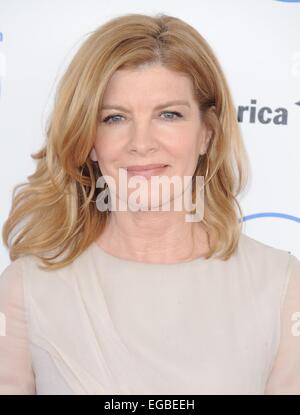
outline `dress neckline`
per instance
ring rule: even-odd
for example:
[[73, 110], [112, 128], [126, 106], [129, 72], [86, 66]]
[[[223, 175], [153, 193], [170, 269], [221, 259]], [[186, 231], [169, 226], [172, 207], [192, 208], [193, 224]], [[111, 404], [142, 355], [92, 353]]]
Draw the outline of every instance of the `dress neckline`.
[[113, 262], [122, 266], [128, 266], [132, 265], [140, 267], [154, 268], [174, 268], [190, 266], [191, 265], [206, 264], [210, 263], [216, 259], [214, 258], [205, 259], [205, 257], [201, 256], [188, 261], [182, 261], [174, 263], [153, 263], [123, 258], [113, 255], [107, 252], [99, 245], [98, 245], [96, 241], [91, 242], [91, 247], [97, 258], [98, 256], [102, 257], [108, 261]]

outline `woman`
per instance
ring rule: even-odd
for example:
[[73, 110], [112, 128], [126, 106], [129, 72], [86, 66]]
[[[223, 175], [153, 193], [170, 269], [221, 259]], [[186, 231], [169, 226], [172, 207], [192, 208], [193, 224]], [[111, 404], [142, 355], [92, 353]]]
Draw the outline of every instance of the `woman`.
[[[14, 191], [12, 209], [3, 228], [3, 238], [13, 262], [4, 270], [0, 283], [0, 310], [6, 321], [6, 335], [0, 337], [0, 390], [2, 394], [270, 394], [300, 393], [300, 341], [295, 320], [300, 309], [300, 261], [288, 252], [266, 245], [243, 234], [239, 218], [242, 214], [237, 197], [246, 186], [248, 158], [239, 132], [233, 103], [222, 69], [208, 44], [196, 30], [180, 19], [162, 14], [152, 17], [139, 14], [129, 14], [112, 19], [97, 30], [86, 40], [70, 64], [59, 85], [44, 147], [33, 156], [37, 161], [36, 172]], [[191, 177], [190, 185], [180, 189], [175, 186], [158, 194], [152, 179], [163, 176], [168, 179]], [[204, 211], [199, 220], [187, 220], [186, 214], [198, 214], [199, 176], [204, 178]], [[174, 202], [189, 191], [193, 205], [176, 210]], [[137, 201], [129, 180], [143, 179]], [[127, 209], [116, 209], [113, 200], [124, 203]], [[161, 209], [168, 201], [172, 205], [168, 210]], [[125, 183], [119, 173], [126, 173]]]

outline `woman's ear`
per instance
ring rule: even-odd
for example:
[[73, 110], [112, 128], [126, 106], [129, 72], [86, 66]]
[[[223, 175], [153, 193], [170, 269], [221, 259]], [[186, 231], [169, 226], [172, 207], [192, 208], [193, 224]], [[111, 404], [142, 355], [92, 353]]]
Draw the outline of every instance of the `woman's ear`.
[[200, 155], [204, 155], [207, 151], [207, 149], [209, 145], [212, 135], [213, 134], [211, 130], [208, 130], [204, 135], [201, 144]]
[[98, 159], [97, 160], [97, 156], [94, 146], [90, 152], [90, 156], [89, 154], [91, 160], [93, 161], [97, 161]]

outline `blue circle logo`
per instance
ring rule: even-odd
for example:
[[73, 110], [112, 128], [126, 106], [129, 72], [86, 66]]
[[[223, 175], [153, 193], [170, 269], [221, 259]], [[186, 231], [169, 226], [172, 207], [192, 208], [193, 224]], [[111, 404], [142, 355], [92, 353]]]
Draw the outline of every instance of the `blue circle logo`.
[[274, 212], [260, 212], [262, 213], [258, 213], [245, 216], [242, 219], [243, 222], [250, 220], [265, 217], [273, 217], [280, 218], [293, 221], [299, 223], [300, 223], [300, 217], [295, 216], [287, 214]]

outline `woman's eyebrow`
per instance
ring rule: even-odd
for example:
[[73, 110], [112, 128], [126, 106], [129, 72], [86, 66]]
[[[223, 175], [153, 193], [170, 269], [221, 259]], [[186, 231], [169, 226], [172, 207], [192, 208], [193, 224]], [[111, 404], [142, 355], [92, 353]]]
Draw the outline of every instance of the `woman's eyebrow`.
[[[174, 101], [169, 101], [159, 105], [154, 108], [155, 110], [167, 107], [174, 105], [185, 105], [189, 107], [190, 107], [190, 103], [188, 101], [180, 100], [172, 100]], [[125, 112], [129, 112], [128, 111], [125, 107], [118, 105], [110, 104], [106, 104], [102, 106], [101, 107], [102, 110], [109, 109], [114, 109], [121, 110]]]

